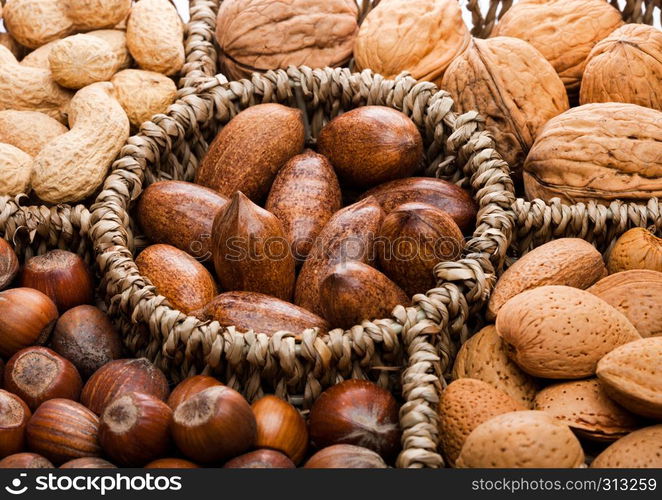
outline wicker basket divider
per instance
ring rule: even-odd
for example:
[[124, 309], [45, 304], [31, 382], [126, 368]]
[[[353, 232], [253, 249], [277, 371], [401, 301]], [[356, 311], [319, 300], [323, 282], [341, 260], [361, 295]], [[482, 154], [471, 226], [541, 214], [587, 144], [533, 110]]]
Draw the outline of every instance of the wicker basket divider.
[[[218, 376], [253, 400], [268, 390], [308, 407], [325, 387], [348, 378], [368, 378], [402, 393], [403, 450], [396, 464], [401, 467], [436, 467], [443, 464], [437, 452], [437, 406], [444, 371], [448, 371], [470, 311], [481, 307], [495, 280], [496, 270], [502, 266], [514, 227], [510, 207], [515, 200], [507, 166], [495, 151], [492, 138], [482, 130], [482, 120], [475, 112], [459, 116], [452, 112], [453, 101], [431, 83], [418, 83], [408, 76], [389, 81], [368, 71], [353, 74], [347, 69], [310, 69], [305, 67], [274, 71], [245, 80], [226, 83], [223, 78], [199, 80], [196, 87], [180, 90], [180, 98], [166, 113], [143, 125], [140, 134], [130, 138], [94, 206], [92, 236], [110, 313], [122, 328], [127, 346], [133, 353], [149, 357], [175, 380], [200, 371]], [[336, 329], [323, 336], [314, 331], [282, 332], [271, 337], [258, 333], [238, 333], [233, 327], [223, 328], [216, 322], [202, 322], [173, 309], [139, 273], [132, 256], [137, 243], [129, 210], [145, 184], [164, 179], [191, 180], [207, 146], [220, 128], [242, 109], [266, 101], [301, 107], [307, 113], [310, 138], [314, 138], [325, 122], [345, 110], [368, 104], [388, 105], [409, 115], [422, 132], [426, 149], [426, 175], [454, 177], [470, 187], [481, 208], [474, 237], [467, 243], [463, 260], [437, 266], [440, 287], [414, 297], [414, 307], [397, 307], [390, 318], [364, 322], [347, 330]]]

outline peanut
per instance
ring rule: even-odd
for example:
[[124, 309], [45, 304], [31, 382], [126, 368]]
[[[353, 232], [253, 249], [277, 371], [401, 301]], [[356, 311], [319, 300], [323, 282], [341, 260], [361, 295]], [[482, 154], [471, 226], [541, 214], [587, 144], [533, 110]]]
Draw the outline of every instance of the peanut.
[[115, 90], [115, 96], [126, 112], [132, 125], [138, 127], [145, 121], [150, 120], [156, 113], [165, 113], [169, 105], [174, 101], [177, 90], [175, 83], [169, 78], [162, 74], [150, 71], [131, 69], [126, 69], [115, 74], [111, 80]]
[[127, 25], [127, 43], [131, 54], [141, 68], [169, 75], [176, 74], [184, 64], [183, 24], [174, 6], [167, 0], [141, 0], [132, 8]]
[[60, 40], [54, 40], [39, 47], [28, 54], [20, 61], [20, 65], [31, 67], [46, 69], [50, 71], [49, 55], [53, 46], [60, 42]]
[[45, 202], [56, 203], [79, 201], [91, 195], [102, 183], [109, 167], [129, 135], [129, 120], [120, 105], [112, 95], [114, 87], [108, 82], [99, 82], [88, 86], [77, 92], [71, 102], [69, 116], [70, 131], [49, 142], [35, 158], [32, 186], [36, 195]]
[[32, 169], [32, 157], [16, 147], [10, 144], [0, 143], [0, 195], [5, 195], [14, 196], [28, 191]]
[[58, 136], [64, 133], [69, 129], [53, 118], [43, 113], [32, 111], [24, 111], [6, 110], [0, 112], [0, 142], [13, 145], [32, 156], [36, 156], [46, 143]]
[[10, 34], [6, 33], [0, 33], [0, 44], [8, 48], [17, 59], [20, 58], [25, 51], [25, 48], [20, 45]]
[[51, 78], [50, 71], [39, 68], [33, 68], [20, 65], [11, 52], [5, 46], [0, 46], [0, 110], [8, 109], [39, 111], [64, 122], [66, 109], [72, 96], [71, 92], [61, 87]]

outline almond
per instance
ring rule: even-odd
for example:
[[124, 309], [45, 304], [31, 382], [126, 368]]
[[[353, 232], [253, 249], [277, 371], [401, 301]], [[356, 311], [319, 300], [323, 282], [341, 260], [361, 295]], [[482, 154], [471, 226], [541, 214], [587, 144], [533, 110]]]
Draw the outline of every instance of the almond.
[[508, 356], [504, 342], [498, 335], [494, 325], [488, 325], [481, 330], [463, 344], [456, 358], [452, 373], [453, 379], [470, 378], [481, 380], [506, 394], [527, 408], [532, 409], [534, 399], [538, 390], [539, 383], [532, 377], [520, 369]]
[[629, 410], [640, 415], [657, 419], [662, 419], [662, 337], [652, 337], [631, 342], [616, 348], [603, 357], [597, 365], [597, 375], [607, 394], [617, 402]]
[[599, 297], [624, 314], [636, 328], [643, 338], [662, 335], [662, 272], [647, 270], [631, 270], [617, 273], [604, 278], [587, 290]]
[[281, 223], [274, 215], [253, 203], [242, 192], [236, 192], [228, 205], [217, 214], [212, 231], [212, 252], [217, 276], [222, 287], [227, 290], [237, 290], [250, 291], [267, 294], [283, 300], [290, 300], [294, 291], [295, 277], [295, 263]]
[[612, 401], [606, 394], [596, 378], [587, 380], [566, 382], [549, 386], [544, 389], [535, 397], [535, 409], [545, 411], [570, 427], [580, 436], [599, 441], [613, 441], [639, 428], [641, 423], [640, 419]]
[[312, 248], [306, 261], [303, 265], [296, 283], [295, 298], [296, 304], [319, 315], [323, 315], [320, 293], [320, 283], [327, 276], [334, 265], [342, 262], [357, 261], [371, 264], [375, 259], [373, 252], [373, 246], [374, 240], [383, 222], [384, 212], [373, 197], [368, 197], [339, 211], [332, 217], [321, 231]]
[[234, 326], [240, 331], [245, 332], [252, 330], [256, 332], [271, 335], [279, 331], [286, 331], [294, 333], [299, 333], [308, 328], [318, 328], [322, 334], [328, 332], [328, 325], [325, 320], [304, 309], [289, 303], [267, 295], [251, 292], [234, 291], [220, 294], [198, 311], [193, 314], [203, 321], [212, 320], [218, 321], [222, 326]]
[[592, 468], [653, 468], [658, 469], [662, 468], [662, 428], [662, 424], [644, 428], [633, 432], [613, 443], [600, 454], [596, 458], [591, 465]]
[[253, 201], [261, 201], [267, 194], [278, 171], [289, 159], [302, 151], [305, 135], [301, 110], [272, 103], [253, 105], [241, 112], [222, 128], [211, 144], [196, 174], [196, 183], [209, 187], [228, 197], [232, 196], [235, 191], [241, 191]]
[[141, 252], [136, 259], [136, 264], [141, 274], [145, 277], [156, 287], [157, 293], [165, 297], [175, 309], [188, 313], [205, 305], [218, 293], [214, 279], [205, 267], [188, 254], [172, 246], [163, 244], [157, 244], [148, 247]]
[[564, 286], [540, 286], [515, 296], [503, 305], [497, 316], [496, 327], [499, 336], [505, 341], [509, 355], [523, 370], [532, 375], [552, 379], [574, 379], [588, 377], [595, 373], [596, 366], [601, 357], [618, 346], [641, 338], [635, 328], [621, 313], [599, 298], [586, 291]]
[[508, 300], [521, 292], [545, 285], [563, 285], [583, 289], [587, 288], [608, 274], [601, 255], [592, 245], [584, 240], [576, 238], [562, 238], [545, 244], [526, 254], [505, 271], [497, 283], [490, 299], [487, 313], [488, 319], [494, 319], [500, 309]]
[[609, 255], [607, 266], [610, 274], [622, 271], [636, 269], [648, 269], [662, 272], [662, 238], [658, 238], [650, 231], [644, 228], [633, 228], [622, 234], [615, 243]]
[[458, 468], [578, 468], [584, 464], [584, 454], [580, 443], [568, 426], [542, 411], [516, 411], [496, 416], [477, 426], [466, 439], [456, 463]]
[[445, 457], [451, 466], [453, 466], [467, 438], [476, 427], [497, 415], [526, 409], [523, 405], [513, 400], [509, 396], [488, 384], [480, 380], [465, 378], [453, 382], [443, 391], [439, 406], [439, 423], [440, 443]]

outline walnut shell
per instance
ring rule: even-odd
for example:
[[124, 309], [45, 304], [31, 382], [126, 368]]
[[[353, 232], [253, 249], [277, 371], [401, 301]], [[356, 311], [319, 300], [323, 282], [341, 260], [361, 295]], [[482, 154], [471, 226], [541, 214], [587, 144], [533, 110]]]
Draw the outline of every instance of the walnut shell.
[[468, 47], [471, 40], [471, 36], [462, 18], [462, 13], [457, 0], [384, 0], [366, 16], [359, 31], [354, 48], [357, 69], [370, 69], [391, 79], [406, 70], [415, 78], [438, 83], [446, 69], [454, 58]]
[[641, 24], [628, 24], [621, 27], [596, 45], [588, 57], [582, 80], [580, 92], [580, 104], [603, 102], [624, 102], [644, 106], [662, 111], [662, 31], [655, 27]]
[[498, 151], [509, 165], [517, 177], [521, 176], [521, 170], [527, 154], [539, 132], [547, 121], [570, 108], [568, 98], [563, 83], [549, 62], [531, 44], [516, 38], [498, 37], [485, 40], [474, 39], [469, 48], [454, 60], [445, 72], [441, 86], [450, 93], [460, 112], [476, 110], [486, 118], [486, 128], [494, 136]]
[[358, 31], [358, 9], [354, 0], [290, 0], [286, 2], [275, 2], [271, 0], [226, 0], [221, 3], [217, 17], [216, 38], [221, 49], [220, 60], [224, 73], [232, 79], [248, 78], [252, 72], [304, 65], [314, 68], [343, 65], [350, 59], [355, 37]]
[[597, 43], [623, 24], [621, 13], [603, 0], [522, 0], [509, 9], [493, 30], [491, 36], [510, 36], [520, 38], [529, 42], [552, 64], [564, 83], [569, 95], [575, 97], [579, 90], [582, 75], [589, 53]]
[[540, 198], [547, 201], [556, 197], [569, 204], [593, 200], [606, 205], [617, 199], [625, 201], [641, 202], [652, 197], [662, 197], [662, 112], [628, 103], [598, 103], [576, 107], [550, 120], [539, 135], [527, 157], [524, 167], [524, 182], [526, 194], [529, 199]]

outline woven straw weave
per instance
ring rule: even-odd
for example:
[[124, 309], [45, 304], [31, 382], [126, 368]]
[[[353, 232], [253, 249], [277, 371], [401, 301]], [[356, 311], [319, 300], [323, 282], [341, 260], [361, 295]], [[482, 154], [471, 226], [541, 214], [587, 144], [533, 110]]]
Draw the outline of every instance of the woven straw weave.
[[[268, 391], [309, 406], [325, 387], [346, 378], [369, 378], [402, 393], [403, 450], [396, 465], [403, 467], [441, 466], [442, 460], [436, 452], [437, 440], [436, 407], [442, 382], [441, 373], [448, 370], [471, 311], [480, 309], [494, 284], [496, 270], [502, 266], [514, 225], [509, 207], [514, 203], [513, 187], [507, 168], [494, 149], [492, 138], [481, 129], [482, 121], [475, 112], [459, 116], [452, 112], [452, 100], [430, 83], [418, 83], [407, 76], [390, 81], [368, 71], [353, 74], [347, 69], [290, 68], [236, 82], [225, 83], [223, 78], [201, 80], [195, 88], [183, 89], [169, 112], [143, 125], [140, 134], [129, 139], [93, 208], [91, 233], [111, 314], [122, 327], [129, 350], [151, 358], [175, 380], [200, 371], [215, 374], [253, 400]], [[243, 108], [263, 102], [277, 102], [305, 109], [312, 140], [325, 122], [345, 110], [368, 104], [391, 106], [409, 115], [422, 132], [426, 149], [426, 174], [461, 178], [472, 190], [481, 208], [476, 232], [465, 248], [465, 258], [458, 262], [441, 264], [436, 269], [441, 287], [416, 296], [413, 308], [396, 307], [391, 318], [364, 322], [348, 330], [335, 329], [324, 337], [313, 331], [282, 333], [270, 337], [259, 333], [240, 334], [215, 322], [203, 323], [169, 307], [138, 272], [131, 251], [142, 244], [134, 238], [129, 210], [145, 184], [164, 179], [191, 180], [208, 144], [218, 130]]]

